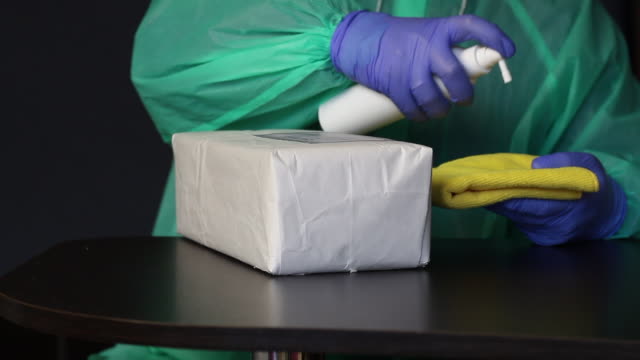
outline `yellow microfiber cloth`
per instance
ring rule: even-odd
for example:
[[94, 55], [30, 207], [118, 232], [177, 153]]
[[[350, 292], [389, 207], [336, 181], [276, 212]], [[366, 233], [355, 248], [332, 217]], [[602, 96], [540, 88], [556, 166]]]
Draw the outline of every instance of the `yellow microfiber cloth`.
[[569, 200], [580, 199], [583, 192], [593, 192], [598, 191], [599, 185], [597, 176], [589, 170], [581, 167], [572, 167], [537, 169], [531, 169], [532, 162], [537, 156], [523, 154], [497, 153], [483, 155], [471, 156], [447, 162], [433, 169], [432, 186], [432, 196], [434, 205], [447, 208], [460, 209], [482, 207], [513, 198], [531, 198]]

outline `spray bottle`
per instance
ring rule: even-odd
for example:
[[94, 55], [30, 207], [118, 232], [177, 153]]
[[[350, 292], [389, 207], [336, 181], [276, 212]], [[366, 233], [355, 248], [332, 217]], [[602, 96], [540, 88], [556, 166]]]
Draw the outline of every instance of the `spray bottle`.
[[[321, 105], [318, 112], [320, 124], [324, 131], [357, 134], [364, 134], [390, 124], [405, 117], [392, 101], [382, 94], [361, 85], [357, 84]], [[511, 75], [505, 61], [497, 51], [487, 47], [476, 45], [465, 49], [458, 47], [451, 49], [465, 69], [473, 84], [479, 77], [489, 73], [493, 67], [498, 63], [505, 84], [511, 82]], [[450, 98], [448, 91], [439, 77], [434, 76], [434, 80], [445, 97]]]

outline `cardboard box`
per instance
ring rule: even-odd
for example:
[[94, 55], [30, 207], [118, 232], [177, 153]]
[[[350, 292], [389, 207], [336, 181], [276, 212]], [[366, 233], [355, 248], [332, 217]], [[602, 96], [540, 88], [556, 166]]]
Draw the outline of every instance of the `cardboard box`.
[[228, 131], [181, 133], [174, 135], [172, 140], [175, 159], [178, 232], [191, 239], [267, 272], [276, 275], [409, 268], [427, 264], [429, 260], [432, 150], [425, 146], [365, 136], [295, 130], [268, 130], [264, 131]]

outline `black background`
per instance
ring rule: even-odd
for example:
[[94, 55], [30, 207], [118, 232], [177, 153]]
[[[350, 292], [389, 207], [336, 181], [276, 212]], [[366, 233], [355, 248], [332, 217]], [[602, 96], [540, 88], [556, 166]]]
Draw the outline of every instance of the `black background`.
[[59, 241], [78, 238], [125, 235], [149, 234], [170, 163], [170, 147], [162, 143], [128, 79], [133, 34], [148, 4], [144, 1], [42, 1], [36, 5], [27, 1], [12, 6], [3, 17], [12, 24], [4, 36], [1, 82], [7, 85], [2, 108], [2, 204], [0, 218], [3, 222], [0, 249], [0, 274]]
[[[59, 241], [81, 238], [150, 234], [171, 159], [170, 148], [160, 140], [129, 79], [129, 67], [134, 32], [148, 5], [148, 1], [95, 1], [63, 0], [59, 1], [3, 1], [0, 17], [1, 44], [0, 61], [2, 92], [0, 138], [2, 160], [1, 207], [2, 235], [0, 242], [0, 276]], [[18, 328], [0, 320], [0, 359], [13, 347], [21, 353], [10, 358], [53, 358], [55, 354], [55, 338]], [[637, 5], [632, 1], [604, 1], [633, 45], [637, 42], [636, 34]], [[70, 358], [79, 358], [108, 344], [94, 344], [76, 341], [69, 344]]]
[[[148, 5], [148, 1], [95, 1], [63, 0], [59, 1], [7, 1], [1, 6], [2, 30], [0, 59], [2, 75], [0, 81], [4, 88], [0, 109], [2, 116], [0, 129], [2, 162], [0, 220], [3, 226], [0, 241], [0, 275], [60, 241], [80, 238], [150, 234], [171, 160], [170, 148], [160, 140], [129, 79], [129, 67], [134, 32]], [[0, 359], [51, 359], [56, 357], [56, 338], [18, 328], [0, 320]], [[71, 358], [83, 358], [88, 353], [108, 345], [70, 342], [68, 351]], [[19, 352], [9, 356], [10, 348]]]

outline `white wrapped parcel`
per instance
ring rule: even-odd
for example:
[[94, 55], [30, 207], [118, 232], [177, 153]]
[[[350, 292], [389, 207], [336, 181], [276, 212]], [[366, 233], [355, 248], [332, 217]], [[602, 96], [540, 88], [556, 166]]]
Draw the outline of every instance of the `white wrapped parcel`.
[[265, 131], [227, 131], [180, 133], [173, 136], [172, 142], [175, 159], [178, 232], [188, 238], [270, 273], [279, 275], [347, 271], [411, 268], [427, 264], [429, 259], [431, 204], [430, 197], [432, 150], [425, 146], [366, 136], [296, 130], [269, 130]]

